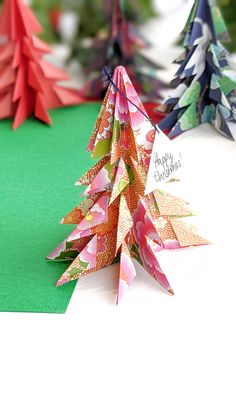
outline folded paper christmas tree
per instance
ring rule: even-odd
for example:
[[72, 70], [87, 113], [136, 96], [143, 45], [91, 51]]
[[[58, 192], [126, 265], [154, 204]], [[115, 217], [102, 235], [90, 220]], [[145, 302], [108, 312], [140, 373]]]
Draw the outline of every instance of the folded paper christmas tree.
[[49, 109], [78, 104], [83, 101], [77, 92], [71, 89], [58, 85], [58, 82], [69, 78], [65, 71], [56, 68], [48, 62], [43, 60], [42, 56], [50, 52], [49, 47], [33, 35], [43, 30], [30, 9], [24, 4], [22, 0], [5, 0], [4, 2], [2, 14], [0, 18], [0, 35], [4, 36], [5, 40], [0, 46], [0, 119], [14, 117], [13, 129], [17, 128], [31, 115], [50, 125], [51, 121], [48, 112]]
[[113, 11], [109, 33], [101, 39], [95, 37], [93, 48], [95, 54], [88, 67], [86, 73], [88, 79], [83, 89], [83, 94], [88, 97], [104, 98], [104, 89], [100, 75], [103, 67], [107, 66], [112, 69], [119, 65], [124, 65], [137, 91], [149, 98], [157, 100], [161, 97], [160, 90], [165, 86], [163, 82], [158, 79], [158, 68], [156, 64], [142, 54], [142, 50], [148, 47], [147, 43], [138, 33], [134, 25], [127, 21], [124, 14], [121, 0], [116, 0], [112, 3]]
[[[208, 242], [197, 234], [195, 230], [181, 219], [192, 215], [187, 202], [155, 188], [159, 181], [157, 175], [168, 180], [178, 169], [172, 149], [174, 145], [163, 133], [152, 125], [136, 92], [124, 68], [120, 66], [115, 69], [87, 149], [92, 152], [92, 156], [101, 159], [75, 184], [87, 186], [83, 194], [87, 197], [61, 221], [65, 224], [76, 224], [77, 226], [67, 239], [62, 243], [47, 257], [51, 260], [72, 260], [71, 264], [56, 284], [61, 285], [114, 263], [120, 263], [117, 301], [119, 301], [124, 291], [131, 283], [136, 275], [133, 257], [159, 282], [159, 284], [172, 295], [173, 291], [158, 261], [159, 252], [165, 249], [176, 249], [189, 246], [207, 244]], [[148, 168], [156, 162], [156, 173], [153, 174], [153, 168]], [[156, 190], [146, 194], [147, 177], [149, 191]], [[172, 163], [168, 166], [166, 162], [169, 156]]]
[[161, 121], [160, 125], [161, 129], [170, 131], [170, 139], [185, 131], [195, 127], [202, 123], [210, 123], [220, 132], [232, 139], [236, 138], [230, 126], [230, 122], [236, 122], [236, 76], [233, 78], [228, 75], [227, 70], [229, 67], [227, 59], [227, 52], [219, 41], [229, 41], [229, 36], [225, 24], [219, 9], [210, 5], [210, 0], [196, 0], [189, 17], [185, 28], [183, 32], [185, 51], [175, 62], [181, 64], [172, 83], [172, 85], [175, 89], [163, 106], [159, 109], [169, 114]]

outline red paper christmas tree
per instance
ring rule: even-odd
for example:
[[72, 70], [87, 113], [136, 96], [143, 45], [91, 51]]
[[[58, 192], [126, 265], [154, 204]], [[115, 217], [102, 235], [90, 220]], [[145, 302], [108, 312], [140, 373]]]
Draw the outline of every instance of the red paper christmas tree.
[[[159, 252], [165, 249], [177, 249], [188, 246], [208, 244], [206, 240], [200, 237], [192, 226], [184, 222], [182, 218], [191, 216], [192, 212], [185, 201], [175, 197], [159, 189], [145, 196], [145, 187], [150, 158], [154, 141], [161, 146], [167, 142], [167, 146], [172, 143], [164, 134], [153, 127], [148, 118], [144, 108], [124, 68], [120, 66], [116, 68], [112, 81], [109, 86], [88, 147], [93, 157], [100, 158], [99, 162], [76, 183], [87, 187], [83, 194], [88, 197], [74, 209], [61, 222], [65, 224], [77, 224], [76, 228], [65, 241], [56, 248], [47, 258], [53, 260], [72, 260], [71, 264], [59, 280], [58, 286], [77, 279], [86, 274], [118, 262], [120, 266], [118, 282], [118, 302], [126, 288], [130, 285], [136, 275], [133, 257], [145, 268], [164, 289], [173, 294], [171, 286], [158, 261]], [[115, 85], [119, 87], [117, 91]]]
[[49, 63], [43, 60], [42, 55], [50, 52], [50, 48], [40, 40], [33, 35], [43, 30], [30, 9], [20, 0], [5, 0], [1, 17], [0, 18], [0, 34], [5, 36], [6, 40], [0, 47], [0, 119], [11, 117], [14, 118], [13, 128], [16, 128], [23, 123], [25, 119], [32, 115], [50, 125], [51, 121], [48, 112], [49, 109], [57, 108], [63, 106], [79, 104], [83, 101], [80, 97], [78, 93], [73, 90], [57, 85], [58, 81], [65, 80], [69, 78], [66, 72], [53, 66]]

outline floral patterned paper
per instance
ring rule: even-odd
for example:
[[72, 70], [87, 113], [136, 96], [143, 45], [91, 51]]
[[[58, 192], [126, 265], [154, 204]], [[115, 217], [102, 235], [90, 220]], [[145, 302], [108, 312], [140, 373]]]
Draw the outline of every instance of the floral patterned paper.
[[[152, 147], [154, 139], [155, 129], [149, 121], [142, 104], [132, 85], [124, 67], [116, 67], [113, 77], [114, 84], [110, 84], [89, 143], [88, 148], [94, 156], [101, 158], [99, 162], [76, 182], [87, 187], [87, 198], [68, 214], [61, 222], [68, 224], [77, 224], [69, 237], [47, 257], [52, 260], [74, 260], [58, 281], [58, 286], [77, 279], [86, 274], [117, 262], [121, 265], [119, 270], [117, 303], [136, 275], [133, 259], [137, 260], [147, 271], [168, 293], [173, 294], [172, 288], [158, 261], [159, 252], [166, 249], [176, 249], [183, 247], [208, 243], [205, 239], [201, 238], [194, 230], [182, 221], [182, 217], [188, 217], [192, 214], [188, 207], [188, 203], [163, 191], [159, 190], [145, 196], [144, 192]], [[131, 98], [136, 107], [127, 100], [126, 95]], [[115, 89], [114, 83], [120, 90]]]
[[181, 64], [171, 85], [175, 88], [172, 94], [159, 109], [169, 114], [161, 121], [160, 126], [163, 130], [167, 130], [171, 139], [185, 131], [195, 127], [202, 123], [210, 123], [220, 132], [231, 139], [235, 139], [235, 134], [230, 126], [230, 122], [236, 122], [236, 76], [233, 80], [225, 71], [229, 69], [228, 58], [228, 54], [219, 41], [229, 41], [229, 36], [227, 32], [226, 27], [219, 9], [212, 6], [210, 0], [195, 0], [194, 4], [185, 28], [183, 32], [185, 52], [174, 62]]

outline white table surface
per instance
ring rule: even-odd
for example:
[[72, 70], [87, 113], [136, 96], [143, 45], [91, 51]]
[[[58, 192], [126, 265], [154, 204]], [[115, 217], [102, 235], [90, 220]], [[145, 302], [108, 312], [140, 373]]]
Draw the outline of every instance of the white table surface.
[[187, 250], [162, 252], [160, 258], [176, 293], [173, 298], [161, 291], [156, 282], [140, 268], [135, 281], [123, 298], [119, 306], [115, 307], [116, 267], [112, 267], [81, 279], [77, 286], [66, 314], [60, 315], [0, 313], [0, 419], [7, 419], [159, 419], [235, 419], [236, 343], [235, 335], [236, 311], [236, 250], [235, 246], [236, 228], [235, 218], [236, 208], [235, 190], [236, 172], [236, 144], [219, 135], [209, 126], [202, 126], [179, 137], [176, 141], [183, 155], [186, 171], [184, 183], [185, 196], [192, 202], [191, 207], [202, 215], [194, 218], [194, 222], [207, 237], [213, 241], [212, 245]]

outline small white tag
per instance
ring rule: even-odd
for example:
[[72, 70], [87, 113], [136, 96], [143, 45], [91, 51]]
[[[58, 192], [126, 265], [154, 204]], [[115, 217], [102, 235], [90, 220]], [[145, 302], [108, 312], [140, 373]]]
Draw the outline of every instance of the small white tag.
[[160, 185], [168, 181], [173, 178], [177, 172], [179, 172], [182, 167], [182, 160], [180, 152], [176, 150], [175, 144], [157, 127], [157, 131], [155, 137], [152, 151], [150, 163], [147, 177], [147, 181], [146, 185], [145, 194], [149, 194], [160, 187]]

